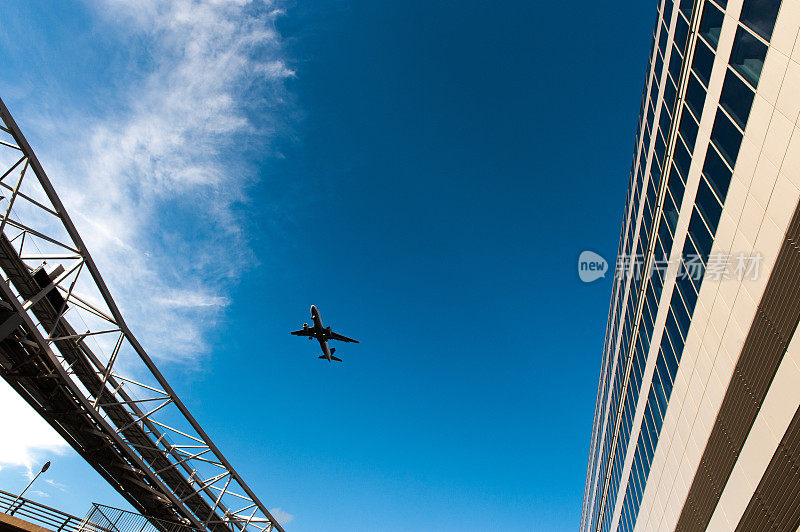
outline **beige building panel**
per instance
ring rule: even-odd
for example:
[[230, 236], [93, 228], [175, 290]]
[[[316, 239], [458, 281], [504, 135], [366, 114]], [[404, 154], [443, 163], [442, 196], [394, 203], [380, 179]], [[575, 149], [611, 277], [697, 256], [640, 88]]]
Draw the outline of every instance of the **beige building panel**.
[[[750, 197], [756, 200], [761, 208], [765, 212], [778, 176], [778, 170], [779, 166], [773, 163], [771, 159], [763, 155], [759, 157], [755, 171], [756, 178], [752, 179], [751, 184], [749, 189]], [[789, 136], [786, 137], [786, 145], [788, 145]], [[780, 154], [781, 160], [784, 154]], [[765, 150], [767, 145], [765, 141]], [[775, 115], [780, 115], [776, 112]]]
[[759, 80], [758, 93], [769, 103], [775, 107], [785, 73], [787, 69], [789, 60], [788, 56], [773, 47], [770, 47], [766, 56], [763, 69]]
[[790, 56], [795, 48], [800, 22], [800, 3], [795, 0], [784, 0], [776, 22], [771, 40], [771, 46], [780, 51], [786, 56]]
[[795, 187], [800, 188], [800, 128], [798, 123], [794, 129], [783, 164], [779, 172], [786, 177]]
[[[762, 154], [764, 156], [772, 162], [776, 169], [780, 167], [783, 163], [784, 156], [787, 150], [794, 126], [794, 120], [791, 120], [782, 113], [776, 110], [773, 114], [765, 139]], [[800, 100], [800, 98], [795, 98], [796, 100]]]
[[779, 93], [776, 106], [776, 110], [783, 114], [793, 125], [796, 122], [800, 113], [800, 98], [797, 96], [800, 95], [800, 64], [792, 59], [788, 65], [781, 89]]

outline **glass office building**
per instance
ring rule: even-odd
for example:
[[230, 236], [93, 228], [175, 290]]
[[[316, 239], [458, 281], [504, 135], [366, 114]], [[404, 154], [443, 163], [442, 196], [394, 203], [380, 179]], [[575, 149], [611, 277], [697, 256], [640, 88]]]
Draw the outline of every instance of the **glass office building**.
[[583, 531], [680, 530], [799, 530], [800, 513], [800, 338], [794, 338], [800, 315], [800, 23], [800, 0], [659, 0], [649, 55], [601, 367], [580, 526]]

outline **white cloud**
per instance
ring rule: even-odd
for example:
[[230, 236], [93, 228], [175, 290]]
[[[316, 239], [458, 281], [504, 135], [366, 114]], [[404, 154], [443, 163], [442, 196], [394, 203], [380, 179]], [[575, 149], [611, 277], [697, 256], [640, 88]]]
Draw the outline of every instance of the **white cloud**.
[[0, 440], [0, 466], [20, 466], [26, 468], [29, 477], [53, 454], [60, 454], [66, 451], [67, 444], [14, 390], [3, 381], [0, 381], [0, 402], [3, 406], [0, 410], [0, 427], [6, 427]]
[[[248, 244], [247, 227], [238, 211], [248, 201], [247, 190], [256, 180], [255, 167], [244, 160], [259, 145], [266, 154], [288, 106], [282, 82], [294, 74], [282, 57], [280, 37], [273, 24], [280, 13], [270, 1], [220, 0], [87, 0], [97, 18], [97, 31], [114, 34], [124, 47], [136, 51], [135, 72], [118, 72], [127, 82], [120, 88], [109, 78], [110, 94], [90, 116], [67, 105], [58, 106], [66, 116], [39, 118], [41, 143], [37, 148], [66, 207], [84, 239], [129, 325], [153, 358], [190, 363], [207, 354], [206, 336], [229, 303], [228, 290], [254, 258]], [[43, 452], [63, 452], [66, 443], [10, 389], [0, 383], [0, 426], [16, 427], [14, 439], [0, 438], [0, 463], [31, 468]]]
[[119, 0], [90, 0], [99, 18], [97, 31], [119, 34], [120, 45], [135, 50], [138, 75], [109, 71], [109, 79], [121, 74], [132, 81], [88, 114], [79, 106], [80, 116], [46, 117], [48, 122], [60, 124], [59, 131], [48, 132], [38, 150], [47, 153], [48, 171], [128, 319], [135, 321], [134, 330], [144, 336], [150, 324], [184, 325], [194, 340], [180, 345], [159, 346], [157, 350], [198, 352], [205, 326], [193, 331], [196, 316], [176, 320], [174, 307], [224, 310], [226, 289], [253, 257], [247, 245], [247, 228], [238, 212], [248, 200], [247, 189], [256, 181], [255, 169], [245, 161], [255, 149], [268, 154], [276, 126], [288, 112], [282, 81], [293, 74], [282, 58], [280, 38], [273, 25], [279, 12], [269, 2], [164, 0], [147, 0], [133, 3]]
[[280, 508], [275, 508], [270, 510], [271, 515], [275, 518], [275, 520], [283, 526], [287, 525], [289, 523], [294, 520], [294, 515], [291, 514], [285, 511]]
[[254, 169], [242, 160], [247, 145], [267, 146], [285, 108], [282, 82], [293, 74], [282, 58], [280, 38], [273, 25], [280, 12], [269, 2], [172, 0], [95, 0], [96, 10], [112, 31], [120, 31], [133, 47], [145, 40], [143, 74], [121, 99], [124, 105], [90, 121], [79, 155], [52, 157], [65, 163], [60, 171], [70, 179], [56, 184], [132, 328], [154, 358], [194, 361], [206, 351], [204, 336], [228, 304], [226, 290], [253, 258], [248, 246], [246, 226], [235, 209], [247, 199], [247, 189], [255, 180]]

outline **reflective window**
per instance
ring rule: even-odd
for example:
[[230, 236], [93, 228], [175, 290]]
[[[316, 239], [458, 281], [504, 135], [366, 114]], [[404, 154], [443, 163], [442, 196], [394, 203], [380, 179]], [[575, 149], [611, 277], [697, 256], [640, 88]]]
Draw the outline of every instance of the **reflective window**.
[[714, 54], [710, 48], [706, 44], [699, 40], [696, 43], [692, 66], [693, 70], [706, 86], [708, 85], [714, 61]]
[[660, 80], [662, 74], [663, 68], [663, 64], [662, 53], [659, 51], [656, 55], [655, 68], [654, 70], [656, 78]]
[[742, 141], [742, 134], [739, 130], [723, 111], [720, 108], [717, 113], [711, 135], [711, 140], [732, 167], [734, 167]]
[[728, 69], [724, 83], [720, 99], [720, 104], [734, 119], [743, 131], [746, 125], [755, 95], [751, 88], [735, 74], [732, 70]]
[[715, 233], [718, 225], [722, 210], [722, 206], [705, 179], [701, 179], [699, 185], [696, 200], [696, 206], [712, 233]]
[[689, 151], [681, 141], [676, 142], [673, 156], [673, 160], [677, 169], [685, 180], [688, 175], [691, 162], [691, 155]]
[[[704, 260], [710, 253], [713, 242], [713, 237], [701, 217], [696, 207], [693, 210], [688, 232], [692, 240], [696, 247], [696, 255], [698, 255]], [[690, 261], [693, 257], [687, 257]], [[686, 255], [693, 255], [692, 252]], [[689, 269], [693, 266], [689, 264]], [[691, 268], [689, 272], [691, 276]]]
[[693, 150], [694, 148], [699, 127], [697, 122], [688, 110], [684, 107], [680, 123], [679, 132], [689, 148]]
[[738, 27], [734, 43], [731, 54], [730, 65], [740, 73], [752, 86], [757, 88], [760, 75], [766, 54], [768, 48], [764, 44], [744, 28]]
[[744, 0], [740, 17], [740, 21], [752, 29], [766, 40], [770, 40], [780, 6], [782, 0]]
[[663, 55], [666, 53], [666, 48], [668, 37], [668, 32], [666, 24], [662, 24], [661, 28], [661, 32], [659, 38], [659, 49]]
[[670, 0], [665, 0], [662, 18], [669, 25], [672, 17], [673, 7], [674, 3]]
[[681, 51], [685, 50], [687, 39], [689, 32], [689, 25], [687, 21], [683, 16], [679, 15], [677, 18], [674, 37], [674, 41], [676, 45]]
[[663, 214], [667, 223], [662, 223], [661, 228], [668, 228], [671, 235], [675, 233], [674, 232], [678, 218], [679, 212], [677, 207], [673, 199], [672, 194], [668, 191], [665, 197], [663, 208]]
[[711, 3], [707, 2], [705, 6], [700, 27], [700, 34], [712, 47], [716, 49], [724, 17], [723, 13]]
[[731, 171], [715, 148], [713, 146], [709, 146], [706, 156], [702, 172], [716, 193], [720, 200], [724, 202], [730, 183], [732, 175]]
[[661, 131], [664, 136], [668, 135], [671, 123], [671, 117], [668, 111], [666, 104], [662, 104], [661, 112], [659, 119], [659, 126]]
[[668, 187], [669, 192], [675, 202], [676, 206], [680, 207], [683, 197], [685, 186], [680, 175], [674, 167], [673, 164], [673, 170], [670, 176], [670, 179]]
[[665, 143], [661, 135], [658, 135], [656, 139], [655, 148], [654, 153], [657, 158], [659, 165], [663, 164], [664, 154], [666, 147]]
[[700, 117], [702, 113], [706, 96], [706, 91], [702, 84], [700, 83], [695, 75], [690, 75], [685, 98], [688, 107], [693, 111], [696, 116]]
[[664, 91], [664, 102], [667, 108], [671, 110], [674, 105], [677, 91], [674, 83], [671, 77], [667, 76], [667, 80], [665, 84]]
[[672, 52], [670, 59], [669, 68], [669, 72], [675, 82], [679, 80], [683, 59], [681, 55], [678, 51], [678, 48], [674, 46]]

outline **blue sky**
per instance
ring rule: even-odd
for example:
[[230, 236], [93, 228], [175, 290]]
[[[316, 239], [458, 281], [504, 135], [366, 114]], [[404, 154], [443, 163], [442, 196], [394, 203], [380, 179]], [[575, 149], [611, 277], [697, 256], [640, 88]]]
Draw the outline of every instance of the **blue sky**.
[[[0, 93], [44, 162], [132, 326], [208, 433], [268, 506], [279, 509], [292, 532], [328, 530], [574, 530], [578, 523], [611, 279], [584, 285], [577, 277], [577, 256], [589, 248], [614, 261], [654, 8], [653, 3], [409, 2], [322, 1], [317, 3], [202, 5], [191, 2], [92, 0], [72, 4], [16, 0], [6, 7], [0, 32]], [[81, 515], [91, 501], [124, 504], [94, 471], [15, 403], [11, 418], [26, 434], [0, 436], [0, 489], [16, 491], [25, 485], [29, 469], [50, 458], [54, 464], [33, 497]], [[338, 347], [343, 364], [323, 364], [313, 343], [287, 335], [308, 319], [309, 305], [317, 304], [327, 325], [362, 342]]]

